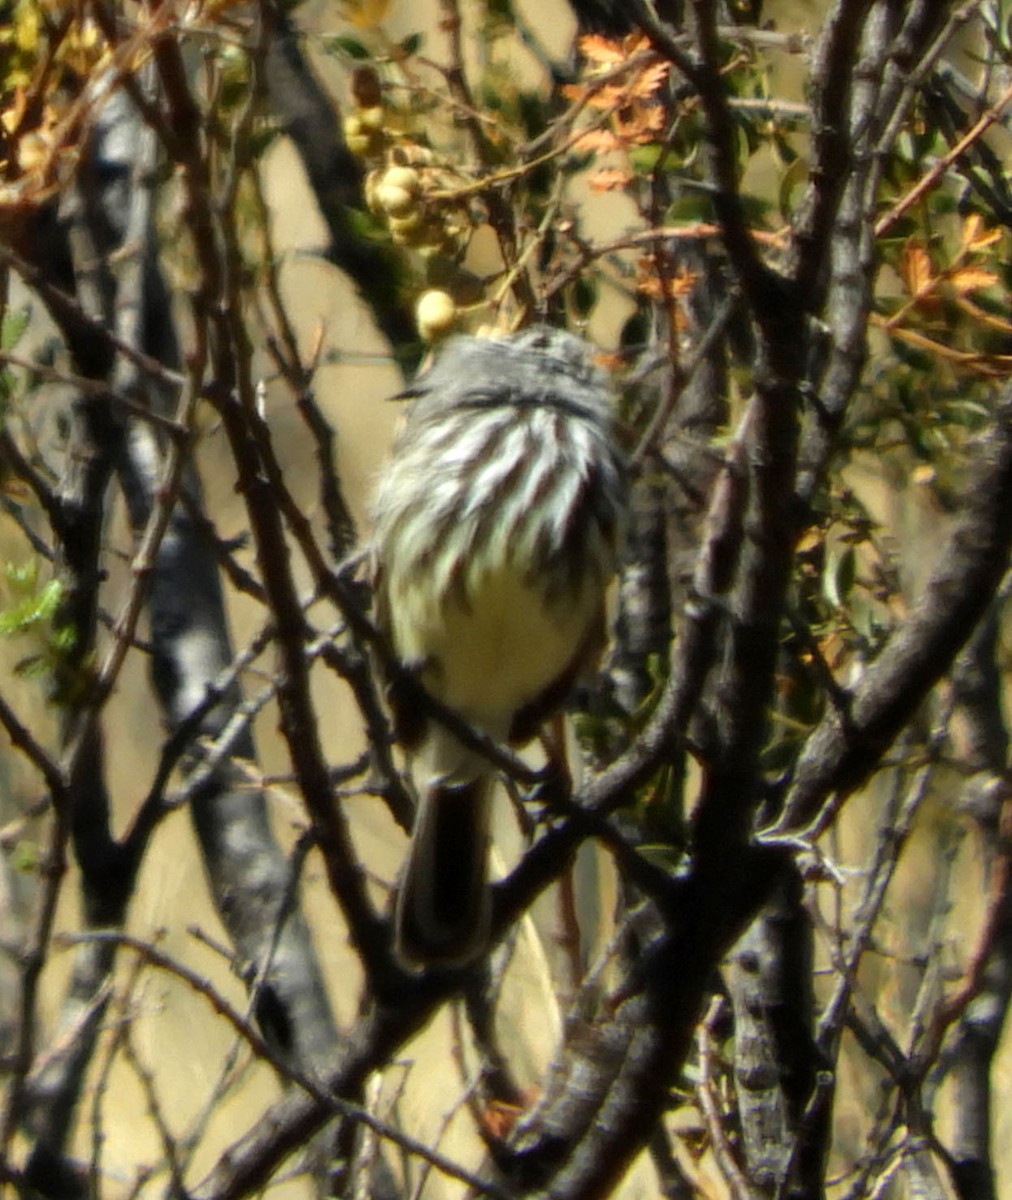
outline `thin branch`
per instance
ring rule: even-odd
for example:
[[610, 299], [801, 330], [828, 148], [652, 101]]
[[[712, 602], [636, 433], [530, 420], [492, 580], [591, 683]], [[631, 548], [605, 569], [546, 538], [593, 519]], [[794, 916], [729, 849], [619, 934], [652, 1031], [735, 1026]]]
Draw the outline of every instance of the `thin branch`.
[[987, 432], [981, 439], [973, 460], [974, 482], [965, 499], [963, 509], [938, 558], [935, 570], [907, 620], [895, 631], [854, 689], [846, 718], [836, 708], [826, 715], [807, 739], [788, 790], [783, 816], [772, 833], [800, 832], [816, 821], [824, 827], [833, 810], [822, 811], [823, 803], [834, 796], [833, 811], [867, 778], [931, 686], [944, 674], [985, 613], [1006, 572], [1012, 538], [1012, 389], [1006, 387]]

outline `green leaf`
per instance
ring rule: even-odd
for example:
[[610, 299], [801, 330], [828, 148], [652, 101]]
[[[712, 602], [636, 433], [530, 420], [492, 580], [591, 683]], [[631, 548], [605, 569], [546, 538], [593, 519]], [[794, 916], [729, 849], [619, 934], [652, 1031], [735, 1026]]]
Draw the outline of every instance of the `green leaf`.
[[31, 308], [26, 306], [20, 309], [6, 311], [3, 316], [2, 324], [0, 324], [0, 350], [9, 351], [15, 347], [28, 327], [31, 317]]
[[808, 172], [807, 165], [799, 158], [795, 158], [783, 173], [779, 187], [778, 202], [779, 210], [784, 219], [789, 221], [803, 193], [804, 188], [807, 182]]
[[47, 583], [37, 597], [35, 619], [40, 621], [52, 619], [63, 597], [63, 587], [60, 580], [54, 579]]
[[40, 859], [40, 853], [38, 843], [25, 839], [21, 839], [14, 846], [9, 859], [12, 867], [20, 873], [26, 874], [34, 872], [38, 867]]
[[651, 331], [651, 321], [650, 314], [644, 308], [639, 308], [628, 317], [622, 327], [619, 338], [619, 344], [622, 349], [642, 349], [648, 342]]
[[629, 158], [633, 167], [638, 173], [645, 174], [651, 173], [657, 165], [661, 156], [665, 151], [665, 147], [659, 143], [651, 143], [646, 145], [634, 146], [629, 153]]
[[348, 208], [346, 215], [350, 232], [356, 237], [386, 243], [389, 239], [389, 235], [383, 224], [369, 211]]
[[30, 625], [30, 619], [28, 615], [30, 611], [30, 603], [26, 602], [0, 613], [0, 636], [8, 636], [21, 632]]
[[589, 318], [598, 300], [598, 291], [596, 283], [593, 279], [586, 276], [580, 276], [575, 281], [569, 291], [569, 299], [572, 311], [577, 320], [583, 321]]
[[536, 91], [519, 91], [516, 99], [518, 117], [527, 136], [532, 138], [545, 130], [548, 121], [545, 103], [543, 99]]
[[853, 547], [849, 545], [839, 552], [834, 551], [830, 554], [823, 577], [823, 592], [826, 599], [835, 609], [844, 607], [853, 588], [856, 576], [856, 559]]
[[57, 580], [51, 580], [37, 593], [33, 593], [11, 608], [0, 614], [0, 636], [8, 636], [23, 632], [38, 624], [51, 621], [60, 603], [63, 593], [62, 584]]
[[782, 133], [775, 131], [771, 137], [771, 145], [778, 159], [787, 167], [791, 166], [798, 158], [798, 153], [789, 140]]
[[664, 870], [673, 872], [685, 856], [677, 847], [656, 843], [650, 844], [640, 844], [637, 848], [638, 852], [649, 862], [653, 865]]
[[664, 224], [669, 225], [676, 225], [680, 223], [693, 223], [713, 220], [713, 206], [711, 196], [702, 189], [697, 190], [686, 188], [669, 206], [664, 217]]
[[402, 54], [406, 57], [410, 57], [418, 53], [424, 43], [424, 34], [421, 32], [416, 32], [409, 35], [402, 40], [399, 47]]
[[370, 51], [359, 41], [352, 37], [344, 35], [332, 35], [321, 39], [324, 50], [328, 53], [341, 57], [345, 57], [360, 61], [372, 58]]
[[9, 584], [15, 589], [23, 593], [29, 590], [34, 590], [38, 573], [37, 562], [33, 559], [21, 565], [10, 562], [5, 564], [4, 569], [5, 576]]
[[16, 676], [27, 680], [33, 680], [41, 678], [48, 674], [50, 665], [43, 654], [32, 654], [21, 659], [15, 664], [13, 669]]
[[990, 416], [990, 411], [986, 405], [972, 400], [952, 400], [945, 405], [945, 417], [954, 424], [975, 430], [984, 425]]
[[62, 655], [70, 652], [76, 644], [75, 628], [70, 624], [54, 629], [50, 639], [50, 644], [53, 650]]

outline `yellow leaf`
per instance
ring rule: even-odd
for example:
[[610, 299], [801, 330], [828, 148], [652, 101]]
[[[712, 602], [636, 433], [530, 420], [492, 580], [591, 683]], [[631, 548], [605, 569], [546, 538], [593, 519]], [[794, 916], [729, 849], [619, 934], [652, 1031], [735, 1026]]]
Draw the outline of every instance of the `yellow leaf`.
[[31, 8], [23, 4], [18, 7], [15, 18], [15, 43], [19, 51], [28, 54], [37, 52], [40, 27], [39, 14]]
[[1002, 237], [1002, 231], [997, 228], [985, 229], [981, 215], [972, 212], [964, 221], [962, 231], [962, 244], [964, 251], [981, 252], [996, 243]]
[[823, 546], [825, 539], [824, 532], [816, 526], [812, 526], [802, 534], [796, 545], [796, 553], [799, 555], [807, 554]]
[[19, 139], [16, 148], [17, 162], [20, 169], [23, 173], [28, 174], [34, 171], [42, 171], [51, 161], [53, 154], [53, 148], [49, 139], [35, 130], [26, 134]]
[[18, 129], [26, 112], [27, 103], [26, 92], [24, 88], [19, 86], [14, 89], [13, 99], [9, 107], [0, 114], [0, 123], [7, 134], [12, 134]]
[[1002, 231], [997, 228], [984, 230], [971, 239], [967, 237], [966, 229], [964, 229], [964, 243], [970, 251], [978, 253], [998, 242], [1002, 235]]
[[962, 244], [964, 248], [971, 248], [978, 237], [983, 223], [979, 214], [975, 213], [971, 213], [964, 220], [962, 231]]
[[380, 25], [388, 15], [391, 0], [341, 0], [340, 6], [343, 14], [353, 25], [360, 29], [373, 29]]

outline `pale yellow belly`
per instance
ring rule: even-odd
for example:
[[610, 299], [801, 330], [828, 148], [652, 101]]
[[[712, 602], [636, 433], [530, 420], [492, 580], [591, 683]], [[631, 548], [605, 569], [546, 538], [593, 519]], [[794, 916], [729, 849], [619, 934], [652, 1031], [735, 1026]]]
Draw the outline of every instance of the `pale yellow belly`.
[[505, 739], [513, 714], [534, 699], [568, 667], [596, 621], [601, 601], [600, 584], [589, 578], [577, 594], [569, 592], [549, 603], [539, 588], [532, 588], [512, 563], [499, 564], [469, 577], [466, 606], [454, 592], [441, 600], [415, 576], [411, 582], [392, 580], [389, 600], [394, 648], [402, 661], [422, 665], [422, 681], [435, 696], [497, 739]]

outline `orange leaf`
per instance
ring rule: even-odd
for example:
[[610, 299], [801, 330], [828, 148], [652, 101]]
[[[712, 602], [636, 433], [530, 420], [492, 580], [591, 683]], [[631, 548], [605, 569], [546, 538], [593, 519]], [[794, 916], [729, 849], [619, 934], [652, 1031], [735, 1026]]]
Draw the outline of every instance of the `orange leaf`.
[[1000, 282], [1000, 276], [995, 272], [981, 267], [965, 266], [952, 273], [949, 278], [951, 284], [959, 294], [965, 294], [972, 291], [992, 286]]
[[637, 104], [624, 112], [616, 115], [616, 133], [625, 142], [640, 142], [649, 141], [663, 130], [665, 115], [661, 106], [655, 104], [647, 105]]
[[501, 1102], [493, 1101], [486, 1108], [481, 1117], [481, 1121], [487, 1133], [497, 1140], [504, 1140], [509, 1134], [522, 1114], [520, 1108], [505, 1105]]
[[627, 187], [632, 181], [633, 177], [629, 172], [619, 168], [601, 168], [591, 175], [588, 181], [588, 185], [591, 191], [600, 193], [617, 190]]
[[630, 86], [630, 95], [643, 98], [651, 96], [663, 84], [667, 77], [670, 69], [670, 64], [660, 62], [649, 66], [639, 73]]
[[917, 295], [929, 288], [934, 277], [934, 273], [930, 257], [922, 244], [911, 239], [904, 247], [901, 256], [899, 269], [901, 277], [908, 292], [912, 295]]
[[614, 84], [603, 85], [593, 90], [583, 84], [568, 84], [563, 86], [562, 91], [566, 98], [575, 101], [583, 101], [589, 109], [606, 110], [621, 105], [626, 99], [626, 93], [624, 88]]
[[575, 142], [574, 147], [577, 151], [585, 152], [606, 153], [621, 148], [621, 143], [614, 133], [608, 130], [588, 130]]
[[586, 102], [589, 108], [600, 110], [606, 110], [619, 106], [627, 100], [625, 88], [610, 84], [601, 87], [588, 96]]
[[522, 1088], [520, 1105], [510, 1104], [504, 1101], [495, 1099], [489, 1101], [480, 1116], [480, 1120], [486, 1131], [494, 1138], [503, 1139], [511, 1132], [520, 1116], [540, 1098], [540, 1091], [536, 1088]]
[[579, 39], [578, 44], [581, 53], [591, 62], [608, 66], [617, 65], [626, 60], [628, 54], [620, 42], [597, 34], [586, 34]]

